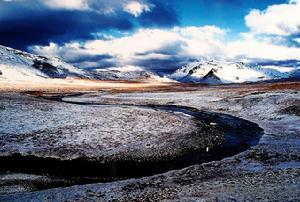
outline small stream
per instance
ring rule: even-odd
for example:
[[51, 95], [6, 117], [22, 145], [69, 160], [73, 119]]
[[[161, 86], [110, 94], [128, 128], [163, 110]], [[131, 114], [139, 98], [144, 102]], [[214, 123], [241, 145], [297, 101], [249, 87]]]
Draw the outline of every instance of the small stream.
[[[224, 131], [224, 136], [225, 140], [222, 145], [214, 148], [204, 148], [197, 150], [186, 150], [182, 155], [172, 159], [157, 159], [154, 161], [138, 161], [120, 160], [107, 163], [100, 162], [96, 159], [81, 158], [70, 160], [62, 160], [51, 158], [46, 158], [34, 156], [23, 156], [19, 154], [4, 157], [0, 157], [1, 172], [28, 173], [33, 174], [46, 175], [58, 179], [62, 179], [59, 182], [36, 185], [37, 190], [81, 184], [100, 182], [108, 182], [125, 179], [143, 177], [166, 172], [171, 170], [180, 169], [193, 165], [218, 160], [235, 155], [248, 149], [252, 146], [256, 145], [263, 134], [263, 130], [255, 123], [229, 115], [220, 113], [201, 111], [195, 108], [173, 105], [145, 105], [123, 104], [111, 104], [87, 102], [77, 102], [62, 99], [66, 96], [53, 96], [49, 97], [38, 97], [52, 101], [81, 105], [102, 106], [135, 107], [166, 111], [170, 113], [183, 113], [193, 117], [200, 122], [210, 125], [216, 125]], [[75, 97], [83, 94], [70, 95]]]
[[70, 97], [78, 97], [89, 93], [78, 93], [65, 96], [56, 96], [45, 98], [54, 101], [62, 102], [70, 104], [85, 105], [99, 106], [130, 107], [134, 107], [150, 109], [159, 110], [168, 112], [173, 113], [179, 112], [193, 117], [202, 122], [208, 124], [212, 124], [212, 123], [221, 127], [224, 129], [226, 142], [223, 146], [228, 148], [233, 147], [239, 151], [238, 153], [258, 144], [259, 141], [263, 134], [263, 129], [258, 126], [258, 124], [230, 115], [226, 114], [213, 112], [201, 111], [196, 108], [186, 106], [172, 105], [159, 105], [149, 104], [145, 105], [141, 104], [112, 104], [93, 102], [86, 102], [66, 100], [63, 98]]

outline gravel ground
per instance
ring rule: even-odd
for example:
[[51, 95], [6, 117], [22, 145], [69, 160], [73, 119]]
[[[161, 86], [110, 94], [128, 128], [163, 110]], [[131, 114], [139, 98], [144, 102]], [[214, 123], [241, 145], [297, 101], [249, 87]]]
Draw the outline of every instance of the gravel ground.
[[[193, 132], [198, 130], [197, 122], [193, 118], [182, 113], [174, 114], [151, 109], [133, 107], [95, 106], [91, 106], [75, 105], [39, 99], [33, 97], [28, 95], [14, 94], [8, 94], [0, 96], [2, 108], [0, 112], [0, 156], [6, 156], [15, 153], [20, 153], [24, 155], [32, 155], [44, 157], [52, 157], [62, 159], [74, 159], [82, 156], [87, 157], [103, 158], [129, 152], [138, 158], [139, 153], [149, 153], [144, 156], [159, 155], [154, 153], [162, 153], [165, 148], [173, 147], [172, 142], [177, 139], [187, 139]], [[176, 153], [176, 147], [170, 152]]]
[[297, 114], [284, 110], [291, 106], [295, 106], [300, 100], [299, 88], [274, 89], [252, 88], [246, 87], [237, 89], [233, 86], [226, 88], [207, 88], [191, 92], [130, 93], [110, 94], [96, 93], [92, 96], [91, 94], [75, 98], [69, 97], [64, 99], [80, 102], [90, 102], [101, 103], [108, 102], [112, 104], [170, 104], [188, 106], [202, 110], [225, 113], [246, 119], [259, 124], [264, 129], [265, 133], [258, 144], [245, 152], [217, 161], [191, 166], [180, 170], [176, 170], [154, 176], [115, 182], [67, 187], [35, 192], [0, 196], [0, 200], [9, 201], [28, 201], [32, 200], [41, 201], [47, 200], [52, 201], [60, 200], [69, 201], [79, 200], [122, 201], [158, 201], [162, 200], [181, 201], [300, 201], [300, 191], [300, 118]]

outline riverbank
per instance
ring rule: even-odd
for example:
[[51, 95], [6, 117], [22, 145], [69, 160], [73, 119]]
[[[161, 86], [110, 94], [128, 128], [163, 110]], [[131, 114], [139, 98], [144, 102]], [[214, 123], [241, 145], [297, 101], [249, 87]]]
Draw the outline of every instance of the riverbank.
[[[100, 183], [47, 190], [29, 193], [16, 194], [1, 196], [1, 200], [17, 201], [40, 200], [119, 200], [123, 201], [136, 200], [179, 200], [183, 201], [200, 200], [212, 201], [219, 200], [283, 200], [299, 200], [300, 192], [300, 145], [299, 138], [300, 130], [299, 126], [300, 118], [295, 111], [289, 109], [296, 109], [300, 102], [299, 82], [277, 83], [215, 86], [209, 87], [189, 87], [187, 91], [181, 90], [142, 92], [131, 92], [125, 91], [116, 93], [104, 92], [96, 92], [89, 94], [83, 94], [76, 97], [64, 97], [64, 101], [75, 102], [90, 102], [95, 104], [104, 103], [114, 105], [124, 105], [128, 104], [143, 105], [173, 105], [184, 106], [206, 111], [226, 114], [245, 119], [258, 124], [265, 132], [257, 145], [234, 156], [217, 161], [194, 165], [183, 169], [171, 171], [157, 175], [136, 179], [106, 183]], [[11, 173], [11, 179], [17, 177]]]

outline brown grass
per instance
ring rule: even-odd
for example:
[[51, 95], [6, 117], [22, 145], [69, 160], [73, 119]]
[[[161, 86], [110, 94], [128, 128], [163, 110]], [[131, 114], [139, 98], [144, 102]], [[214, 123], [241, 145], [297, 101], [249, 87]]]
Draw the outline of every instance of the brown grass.
[[300, 91], [300, 81], [291, 81], [271, 83], [263, 83], [241, 84], [230, 84], [226, 85], [210, 86], [202, 84], [193, 84], [171, 83], [153, 83], [145, 82], [123, 81], [94, 81], [78, 79], [63, 81], [65, 80], [55, 80], [48, 83], [38, 83], [24, 82], [12, 83], [0, 81], [0, 92], [19, 92], [38, 91], [52, 93], [66, 93], [88, 91], [107, 91], [115, 93], [128, 92], [155, 92], [159, 91], [164, 92], [178, 92], [189, 91], [210, 90], [208, 91], [235, 92], [242, 95], [253, 92], [262, 92], [284, 90], [295, 90]]

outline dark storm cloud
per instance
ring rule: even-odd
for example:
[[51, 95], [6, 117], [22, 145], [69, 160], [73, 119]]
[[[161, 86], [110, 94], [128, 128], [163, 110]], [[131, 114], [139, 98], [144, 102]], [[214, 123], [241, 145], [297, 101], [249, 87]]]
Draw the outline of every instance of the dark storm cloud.
[[141, 66], [148, 70], [155, 71], [153, 72], [160, 73], [171, 73], [175, 71], [179, 67], [190, 62], [195, 61], [188, 58], [186, 58], [182, 56], [172, 56], [167, 59], [154, 59], [140, 60], [136, 61], [133, 65]]
[[106, 54], [104, 55], [82, 55], [76, 59], [68, 62], [70, 62], [76, 66], [87, 70], [94, 70], [100, 68], [105, 68], [114, 67], [118, 66], [118, 61], [116, 61], [114, 57], [110, 55]]
[[113, 56], [106, 54], [102, 55], [80, 55], [79, 57], [72, 59], [68, 60], [68, 62], [75, 63], [79, 63], [88, 61], [89, 62], [99, 62], [103, 60], [110, 59], [114, 58], [113, 57]]
[[151, 12], [145, 12], [140, 16], [139, 21], [141, 25], [149, 27], [171, 27], [179, 24], [179, 19], [172, 5], [167, 3], [162, 3], [163, 1], [152, 0], [151, 3], [156, 6], [154, 7], [153, 8]]
[[[177, 24], [178, 20], [174, 11], [169, 5], [165, 5], [156, 1], [150, 2], [154, 5], [152, 10], [141, 15], [140, 17], [136, 18], [120, 9], [120, 7], [112, 14], [105, 14], [93, 9], [85, 10], [52, 9], [46, 6], [38, 0], [29, 0], [25, 1], [20, 1], [6, 2], [0, 1], [0, 44], [25, 50], [28, 46], [37, 45], [48, 45], [50, 41], [59, 44], [76, 40], [81, 40], [94, 39], [95, 35], [92, 33], [101, 32], [108, 32], [112, 30], [128, 31], [137, 28], [136, 25], [143, 27], [150, 27], [154, 26], [163, 27], [168, 27]], [[102, 4], [106, 4], [106, 1], [90, 1], [95, 3], [89, 5], [100, 8]]]
[[156, 54], [160, 54], [168, 56], [174, 56], [178, 55], [179, 52], [184, 51], [185, 46], [187, 46], [187, 44], [185, 42], [181, 41], [177, 41], [170, 44], [165, 44], [158, 49], [154, 50], [150, 50], [145, 52], [139, 53], [134, 54], [137, 56], [147, 56], [147, 55], [155, 53]]
[[[109, 16], [90, 11], [66, 10], [53, 10], [40, 6], [24, 6], [8, 5], [12, 7], [7, 8], [4, 17], [2, 13], [0, 20], [0, 43], [9, 46], [22, 49], [30, 45], [46, 45], [51, 41], [55, 41], [56, 43], [60, 43], [72, 40], [85, 39], [89, 39], [92, 37], [91, 33], [107, 29], [111, 29], [113, 28], [121, 30], [128, 30], [133, 28], [132, 23], [127, 19], [120, 16]], [[2, 3], [0, 11], [5, 9]]]
[[300, 64], [300, 60], [294, 59], [290, 59], [292, 60], [272, 60], [256, 61], [255, 63], [251, 63], [251, 65], [255, 65], [268, 66], [273, 66], [271, 65], [286, 67], [294, 67], [296, 68], [298, 63], [299, 64]]

